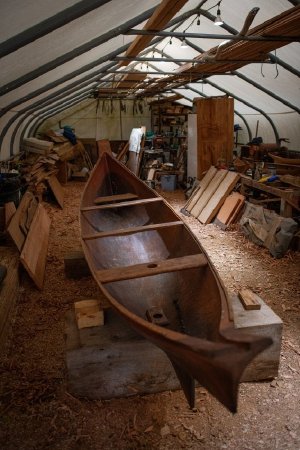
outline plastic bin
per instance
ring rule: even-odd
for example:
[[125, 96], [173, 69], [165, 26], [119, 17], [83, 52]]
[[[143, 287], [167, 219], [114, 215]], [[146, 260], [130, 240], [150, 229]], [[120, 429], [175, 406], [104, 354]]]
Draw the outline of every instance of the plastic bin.
[[168, 175], [162, 175], [161, 178], [161, 186], [162, 190], [167, 191], [174, 191], [176, 188], [177, 178], [176, 180], [176, 175], [172, 174]]

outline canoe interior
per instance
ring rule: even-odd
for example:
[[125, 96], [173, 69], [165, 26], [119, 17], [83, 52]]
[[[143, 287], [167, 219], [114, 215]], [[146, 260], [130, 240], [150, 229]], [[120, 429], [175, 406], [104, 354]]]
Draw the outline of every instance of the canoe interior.
[[[81, 215], [82, 236], [89, 236], [89, 239], [83, 239], [83, 244], [95, 277], [97, 280], [97, 272], [117, 268], [169, 260], [180, 261], [180, 258], [203, 253], [202, 247], [171, 208], [161, 201], [123, 207], [110, 205], [102, 209], [85, 210]], [[169, 323], [163, 327], [216, 342], [222, 339], [219, 333], [221, 310], [225, 295], [215, 274], [209, 263], [202, 266], [144, 277], [123, 280], [105, 284], [105, 290], [120, 304], [141, 318], [147, 320], [147, 313], [154, 308], [160, 309]], [[138, 195], [139, 199], [148, 199], [159, 196], [140, 181], [136, 183], [134, 178], [126, 172], [118, 173], [118, 165], [112, 160], [108, 160], [109, 167], [101, 166], [96, 178], [92, 178], [90, 184], [83, 195], [82, 208], [94, 205], [95, 198], [131, 193]], [[92, 238], [93, 233], [97, 235], [102, 232], [110, 232], [116, 229], [116, 235]], [[140, 226], [141, 230], [123, 235], [121, 232]], [[163, 226], [148, 230], [142, 228], [152, 224], [163, 224]], [[206, 254], [202, 257], [207, 261]]]

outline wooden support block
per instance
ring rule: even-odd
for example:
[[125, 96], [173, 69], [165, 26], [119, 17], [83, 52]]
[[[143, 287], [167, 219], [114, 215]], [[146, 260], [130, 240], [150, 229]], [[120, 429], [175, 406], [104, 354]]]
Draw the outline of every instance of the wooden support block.
[[105, 325], [97, 327], [78, 329], [74, 312], [69, 311], [66, 316], [66, 359], [68, 374], [68, 390], [73, 395], [93, 399], [108, 399], [118, 397], [126, 397], [139, 394], [155, 393], [181, 388], [172, 366], [164, 352], [139, 335], [128, 326], [127, 322], [118, 315], [110, 308], [105, 315]]
[[247, 334], [255, 336], [267, 337], [271, 337], [273, 341], [273, 344], [255, 357], [245, 370], [242, 377], [242, 381], [256, 381], [270, 379], [278, 376], [281, 346], [282, 332], [282, 327], [283, 325], [281, 319], [269, 308], [260, 297], [259, 300], [261, 306], [261, 310], [245, 310], [239, 299], [236, 295], [231, 295], [232, 307], [235, 327], [243, 331]]
[[252, 291], [249, 289], [242, 289], [238, 294], [240, 300], [245, 310], [257, 310], [261, 309], [260, 297]]
[[83, 251], [79, 249], [80, 250], [73, 250], [66, 253], [64, 257], [64, 266], [66, 278], [75, 279], [79, 279], [90, 275], [90, 270], [86, 261]]
[[82, 300], [74, 303], [75, 315], [76, 315], [77, 325], [79, 329], [98, 326], [104, 325], [104, 315], [103, 310], [101, 310], [99, 305], [99, 301], [94, 299], [89, 299], [87, 300]]

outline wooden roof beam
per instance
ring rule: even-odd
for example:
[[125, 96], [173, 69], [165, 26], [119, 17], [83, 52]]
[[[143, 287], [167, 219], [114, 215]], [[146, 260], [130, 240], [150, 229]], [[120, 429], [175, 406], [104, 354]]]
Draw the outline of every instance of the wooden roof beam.
[[[163, 0], [159, 6], [156, 9], [151, 17], [147, 22], [143, 30], [154, 31], [161, 31], [163, 28], [187, 2], [187, 0]], [[147, 36], [137, 36], [130, 46], [126, 52], [125, 56], [136, 56], [143, 50], [144, 50], [151, 41], [153, 36], [145, 35]], [[123, 60], [118, 63], [122, 66], [127, 66], [129, 63], [129, 61]]]

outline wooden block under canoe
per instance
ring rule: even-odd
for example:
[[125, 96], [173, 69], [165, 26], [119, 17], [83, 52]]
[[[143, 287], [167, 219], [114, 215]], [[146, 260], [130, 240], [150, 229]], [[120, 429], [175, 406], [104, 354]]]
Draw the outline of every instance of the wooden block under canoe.
[[65, 254], [64, 259], [64, 266], [65, 274], [66, 278], [75, 279], [79, 279], [90, 275], [90, 270], [86, 261], [83, 251], [81, 249], [69, 251]]
[[[126, 397], [134, 395], [154, 393], [180, 389], [179, 383], [171, 364], [164, 352], [131, 329], [126, 321], [111, 309], [106, 310], [104, 326], [78, 329], [74, 311], [68, 311], [65, 322], [66, 328], [66, 357], [68, 376], [68, 390], [72, 395], [94, 399], [109, 399], [117, 397]], [[240, 329], [244, 329], [246, 334], [272, 337], [274, 342], [272, 346], [258, 355], [248, 367], [243, 375], [243, 381], [255, 381], [269, 379], [278, 375], [282, 327], [282, 323], [277, 315], [261, 301], [261, 310], [245, 311], [237, 296], [232, 296], [232, 305], [235, 327]]]
[[74, 305], [75, 312], [78, 329], [93, 327], [104, 325], [104, 315], [103, 310], [100, 309], [99, 301], [95, 299], [88, 299], [75, 302]]

